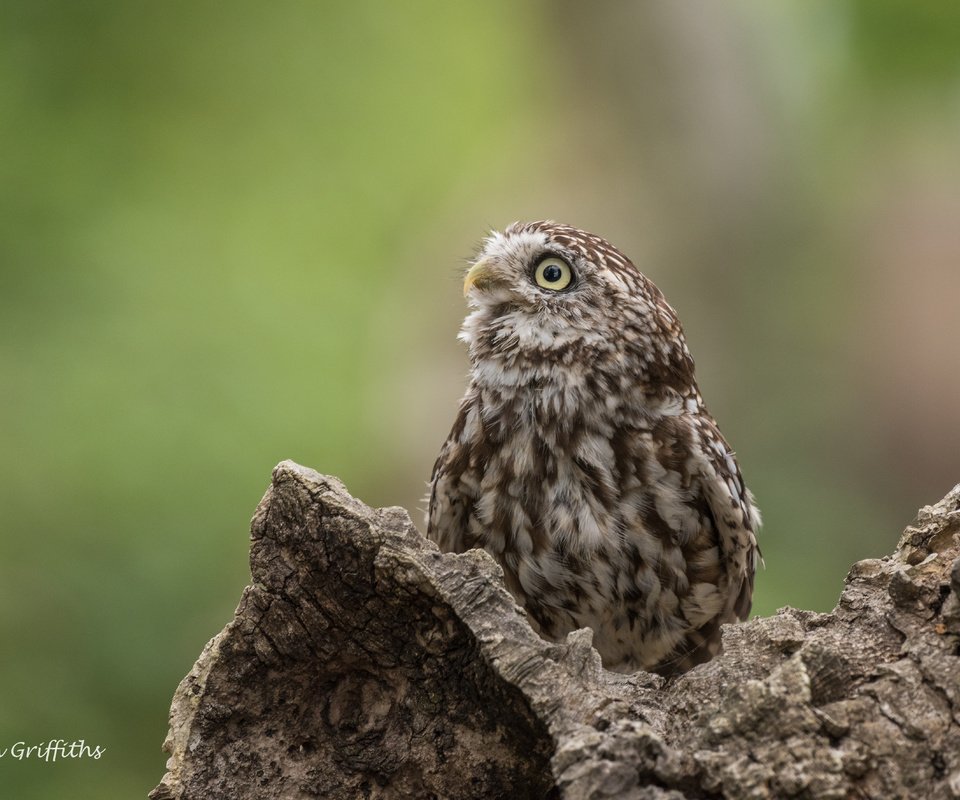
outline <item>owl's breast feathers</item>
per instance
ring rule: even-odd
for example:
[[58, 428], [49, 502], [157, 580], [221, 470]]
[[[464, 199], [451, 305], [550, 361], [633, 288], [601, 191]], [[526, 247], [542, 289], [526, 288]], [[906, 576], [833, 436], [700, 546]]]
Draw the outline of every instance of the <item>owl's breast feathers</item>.
[[608, 668], [627, 670], [644, 668], [672, 674], [709, 658], [720, 648], [719, 624], [745, 618], [749, 611], [757, 550], [755, 533], [759, 520], [732, 453], [695, 393], [684, 398], [672, 390], [655, 397], [641, 387], [623, 385], [615, 369], [607, 372], [615, 357], [595, 359], [589, 369], [579, 357], [568, 370], [543, 360], [529, 368], [478, 364], [455, 424], [434, 467], [427, 533], [445, 550], [460, 552], [473, 547], [487, 548], [502, 565], [507, 585], [544, 636], [555, 640], [582, 626], [595, 629], [594, 643]]

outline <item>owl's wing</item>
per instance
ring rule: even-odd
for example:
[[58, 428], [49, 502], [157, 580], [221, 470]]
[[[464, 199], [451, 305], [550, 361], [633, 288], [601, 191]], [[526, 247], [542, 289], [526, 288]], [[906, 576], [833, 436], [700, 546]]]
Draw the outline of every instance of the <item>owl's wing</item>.
[[745, 486], [734, 454], [711, 418], [701, 415], [696, 422], [702, 446], [700, 450], [700, 471], [703, 492], [716, 529], [721, 560], [725, 564], [729, 583], [727, 604], [722, 615], [722, 622], [747, 619], [751, 606], [755, 571], [761, 557], [756, 535], [761, 523], [760, 514], [751, 492]]
[[670, 588], [676, 593], [679, 613], [673, 633], [660, 631], [661, 645], [669, 641], [669, 650], [651, 669], [665, 675], [681, 673], [719, 653], [721, 645], [720, 625], [747, 617], [751, 604], [754, 572], [759, 556], [755, 533], [761, 522], [752, 497], [744, 485], [733, 453], [706, 411], [663, 418], [651, 431], [652, 454], [645, 467], [647, 476], [656, 476], [650, 498], [643, 512], [641, 529], [631, 535], [648, 541], [651, 534], [660, 542], [651, 552], [658, 555], [658, 574], [662, 588]]
[[429, 500], [427, 514], [427, 536], [438, 544], [441, 550], [448, 552], [463, 552], [473, 546], [467, 543], [468, 515], [474, 498], [469, 495], [471, 482], [470, 452], [465, 443], [465, 430], [471, 421], [472, 404], [466, 401], [461, 406], [451, 431], [443, 445], [433, 468], [429, 489]]

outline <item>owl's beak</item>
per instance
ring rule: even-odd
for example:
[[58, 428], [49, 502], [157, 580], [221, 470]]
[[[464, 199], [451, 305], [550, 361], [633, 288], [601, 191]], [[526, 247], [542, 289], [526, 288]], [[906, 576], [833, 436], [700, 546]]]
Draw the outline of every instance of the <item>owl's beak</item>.
[[468, 295], [470, 289], [475, 285], [479, 290], [490, 285], [496, 278], [492, 261], [490, 258], [483, 258], [474, 263], [465, 276], [463, 290], [464, 298]]

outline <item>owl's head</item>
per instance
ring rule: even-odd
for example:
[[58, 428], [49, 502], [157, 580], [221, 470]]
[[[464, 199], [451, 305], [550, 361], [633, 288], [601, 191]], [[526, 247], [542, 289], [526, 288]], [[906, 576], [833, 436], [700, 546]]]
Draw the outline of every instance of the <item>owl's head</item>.
[[689, 373], [686, 364], [689, 360], [679, 320], [658, 289], [619, 250], [599, 236], [551, 220], [527, 223], [515, 223], [502, 232], [494, 232], [484, 241], [480, 253], [465, 276], [464, 293], [471, 308], [459, 337], [469, 345], [472, 359], [496, 358], [556, 361], [577, 351], [589, 358], [605, 354], [625, 356], [644, 371], [653, 372]]

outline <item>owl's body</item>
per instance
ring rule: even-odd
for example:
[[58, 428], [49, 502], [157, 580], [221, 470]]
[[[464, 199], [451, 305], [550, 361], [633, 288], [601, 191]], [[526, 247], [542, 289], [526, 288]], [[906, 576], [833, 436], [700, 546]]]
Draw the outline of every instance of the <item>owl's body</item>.
[[720, 648], [720, 624], [747, 617], [756, 563], [759, 516], [730, 450], [703, 404], [679, 321], [659, 291], [621, 253], [599, 237], [551, 221], [514, 225], [488, 239], [464, 286], [473, 308], [460, 333], [469, 348], [472, 377], [455, 423], [433, 469], [427, 533], [445, 550], [459, 552], [478, 546], [490, 552], [503, 568], [507, 585], [543, 637], [556, 641], [581, 626], [594, 629], [594, 644], [608, 669], [678, 673], [712, 657]]

